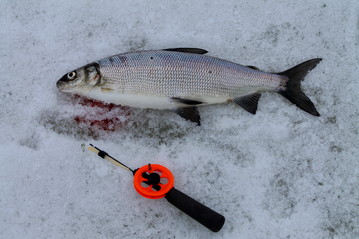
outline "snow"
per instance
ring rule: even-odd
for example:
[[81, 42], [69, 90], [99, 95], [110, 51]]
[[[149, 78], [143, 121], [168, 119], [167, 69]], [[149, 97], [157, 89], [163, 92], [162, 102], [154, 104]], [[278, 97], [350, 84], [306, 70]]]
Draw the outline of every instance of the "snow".
[[[280, 1], [252, 0], [248, 1], [145, 1], [133, 0], [111, 1], [19, 1], [2, 0], [0, 4], [0, 80], [0, 151], [0, 238], [352, 238], [359, 238], [359, 135], [358, 79], [359, 71], [359, 4], [356, 0]], [[90, 129], [77, 124], [74, 116], [93, 113], [95, 109], [77, 104], [75, 100], [58, 92], [55, 82], [67, 72], [95, 60], [118, 53], [142, 49], [162, 49], [172, 47], [199, 47], [209, 50], [210, 55], [248, 65], [254, 65], [266, 71], [282, 71], [311, 58], [322, 57], [323, 61], [307, 76], [301, 87], [313, 101], [321, 115], [318, 119], [302, 111], [277, 94], [267, 93], [261, 97], [257, 114], [253, 116], [234, 104], [217, 105], [200, 108], [202, 126], [198, 127], [169, 112], [153, 110], [132, 109], [124, 127], [113, 132]], [[142, 198], [132, 187], [132, 175], [89, 152], [81, 149], [83, 143], [91, 143], [105, 150], [131, 167], [136, 168], [151, 162], [166, 165], [175, 175], [177, 188], [224, 215], [227, 221], [220, 232], [214, 233], [194, 221], [162, 199], [152, 200]]]

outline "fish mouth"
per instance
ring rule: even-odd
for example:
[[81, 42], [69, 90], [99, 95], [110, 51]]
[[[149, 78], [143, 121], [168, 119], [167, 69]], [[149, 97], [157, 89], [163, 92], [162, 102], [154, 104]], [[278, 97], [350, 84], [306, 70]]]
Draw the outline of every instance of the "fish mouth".
[[68, 89], [68, 84], [64, 81], [61, 79], [57, 81], [56, 84], [57, 88], [61, 91], [66, 90], [67, 87]]
[[67, 76], [67, 74], [65, 74], [62, 78], [57, 81], [56, 84], [57, 88], [61, 91], [67, 91], [71, 88], [71, 84]]
[[58, 80], [56, 84], [57, 88], [59, 88], [61, 90], [63, 88], [64, 84], [65, 83], [60, 80]]

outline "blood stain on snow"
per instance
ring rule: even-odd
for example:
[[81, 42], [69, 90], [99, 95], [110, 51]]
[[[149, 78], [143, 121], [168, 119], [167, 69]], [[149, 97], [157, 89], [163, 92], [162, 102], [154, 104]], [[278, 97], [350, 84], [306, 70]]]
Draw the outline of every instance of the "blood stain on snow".
[[130, 114], [129, 108], [124, 106], [112, 104], [108, 104], [90, 99], [84, 98], [77, 96], [80, 99], [79, 104], [84, 106], [96, 108], [95, 114], [88, 114], [75, 116], [74, 119], [78, 124], [84, 124], [87, 126], [99, 129], [106, 131], [115, 131], [125, 126], [131, 113]]

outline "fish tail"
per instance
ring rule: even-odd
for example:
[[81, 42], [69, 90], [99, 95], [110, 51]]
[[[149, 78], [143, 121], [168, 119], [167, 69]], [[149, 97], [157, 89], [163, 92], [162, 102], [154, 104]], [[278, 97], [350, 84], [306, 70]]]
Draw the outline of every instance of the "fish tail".
[[287, 76], [289, 79], [285, 86], [285, 90], [280, 90], [277, 92], [296, 105], [301, 109], [315, 116], [320, 116], [314, 105], [311, 100], [307, 97], [301, 89], [301, 82], [310, 70], [316, 67], [316, 65], [323, 59], [319, 58], [315, 58], [304, 62], [294, 67], [283, 72], [282, 72], [276, 74]]

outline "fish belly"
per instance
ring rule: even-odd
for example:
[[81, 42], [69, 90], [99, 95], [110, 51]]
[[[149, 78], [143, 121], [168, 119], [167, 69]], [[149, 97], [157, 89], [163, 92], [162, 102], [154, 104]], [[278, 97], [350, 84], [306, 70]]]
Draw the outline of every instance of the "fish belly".
[[[185, 107], [186, 105], [171, 99], [170, 97], [154, 95], [132, 94], [125, 94], [118, 92], [113, 91], [111, 92], [104, 92], [99, 89], [98, 90], [86, 91], [82, 92], [78, 92], [78, 94], [85, 96], [89, 98], [101, 101], [106, 103], [110, 103], [118, 105], [141, 108], [166, 109], [174, 109], [180, 107]], [[228, 97], [222, 96], [220, 97], [193, 97], [193, 100], [200, 100], [204, 103], [200, 105], [223, 103], [229, 101]]]

